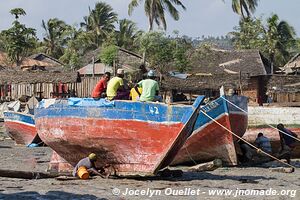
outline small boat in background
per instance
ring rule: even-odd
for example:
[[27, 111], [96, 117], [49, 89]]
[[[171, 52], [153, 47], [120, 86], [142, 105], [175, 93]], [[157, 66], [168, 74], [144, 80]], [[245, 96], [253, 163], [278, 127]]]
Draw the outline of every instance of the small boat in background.
[[148, 175], [153, 175], [159, 170], [169, 165], [177, 153], [191, 133], [198, 115], [200, 105], [205, 96], [199, 96], [196, 100], [193, 105], [168, 105], [163, 103], [145, 102], [119, 101], [107, 101], [104, 99], [96, 100], [92, 99], [72, 98], [65, 100], [46, 99], [41, 102], [35, 111], [36, 128], [41, 139], [59, 155], [72, 165], [75, 166], [79, 160], [85, 157], [92, 152], [98, 155], [97, 166], [110, 165], [115, 169], [117, 175], [126, 175], [130, 176], [139, 175], [143, 176]]
[[246, 130], [248, 121], [247, 113], [243, 112], [242, 110], [247, 112], [248, 100], [246, 96], [240, 96], [234, 95], [232, 96], [222, 96], [217, 99], [212, 101], [201, 107], [201, 111], [205, 113], [200, 113], [193, 128], [193, 132], [179, 152], [172, 163], [172, 165], [185, 164], [193, 164], [210, 161], [219, 158], [227, 165], [237, 165], [237, 157], [234, 143], [237, 139], [230, 131], [242, 137]]
[[34, 105], [37, 105], [38, 101], [33, 97], [29, 99], [24, 109], [21, 113], [20, 109], [21, 105], [20, 101], [16, 101], [9, 104], [8, 107], [9, 110], [3, 112], [4, 118], [4, 125], [7, 133], [9, 137], [10, 137], [18, 144], [24, 145], [28, 145], [32, 143], [39, 144], [42, 142], [37, 133], [35, 126], [35, 122], [33, 113], [34, 107]]

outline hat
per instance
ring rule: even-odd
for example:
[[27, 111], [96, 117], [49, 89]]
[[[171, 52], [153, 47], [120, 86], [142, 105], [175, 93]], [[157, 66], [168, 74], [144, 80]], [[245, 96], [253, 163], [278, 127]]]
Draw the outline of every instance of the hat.
[[152, 70], [150, 70], [147, 74], [148, 77], [154, 77], [155, 75], [154, 71]]
[[96, 161], [97, 159], [97, 157], [95, 153], [90, 153], [92, 154], [88, 154], [90, 155], [88, 156], [91, 161]]
[[124, 69], [118, 69], [117, 72], [117, 74], [124, 74]]

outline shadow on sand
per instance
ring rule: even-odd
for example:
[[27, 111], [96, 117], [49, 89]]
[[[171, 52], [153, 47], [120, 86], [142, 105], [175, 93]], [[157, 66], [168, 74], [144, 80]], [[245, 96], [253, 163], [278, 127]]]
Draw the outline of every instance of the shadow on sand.
[[221, 175], [217, 175], [206, 172], [183, 172], [182, 176], [180, 177], [162, 177], [158, 176], [150, 177], [136, 177], [128, 178], [127, 176], [127, 179], [131, 179], [145, 181], [145, 180], [158, 181], [184, 181], [203, 180], [234, 180], [244, 182], [242, 183], [247, 182], [257, 183], [259, 182], [255, 180], [269, 180], [274, 179], [276, 178], [272, 178], [263, 176], [241, 176]]
[[65, 200], [69, 199], [84, 200], [108, 200], [104, 198], [100, 198], [93, 195], [84, 194], [84, 195], [70, 193], [59, 191], [50, 191], [43, 195], [33, 191], [28, 191], [30, 192], [23, 192], [7, 194], [0, 193], [0, 199], [7, 200], [12, 200], [10, 199], [19, 200], [29, 199], [36, 200], [54, 200], [58, 199]]

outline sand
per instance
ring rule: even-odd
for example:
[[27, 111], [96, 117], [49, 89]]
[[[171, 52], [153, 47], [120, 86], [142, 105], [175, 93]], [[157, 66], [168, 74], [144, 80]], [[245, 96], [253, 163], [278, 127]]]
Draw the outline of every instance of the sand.
[[[274, 162], [258, 167], [235, 167], [229, 168], [225, 167], [209, 172], [184, 172], [182, 177], [178, 178], [158, 178], [160, 177], [135, 179], [123, 178], [115, 178], [103, 179], [98, 177], [88, 180], [76, 180], [60, 181], [53, 178], [49, 179], [35, 179], [31, 180], [0, 177], [0, 199], [87, 199], [189, 199], [300, 199], [300, 180], [300, 160], [293, 159], [292, 164], [298, 167], [294, 173], [284, 173], [271, 171], [268, 167], [278, 167], [283, 165]], [[51, 149], [47, 147], [30, 148], [22, 146], [16, 146], [12, 140], [0, 133], [0, 169], [7, 169], [44, 172], [47, 168], [51, 153]], [[219, 192], [219, 195], [213, 195], [212, 192]]]

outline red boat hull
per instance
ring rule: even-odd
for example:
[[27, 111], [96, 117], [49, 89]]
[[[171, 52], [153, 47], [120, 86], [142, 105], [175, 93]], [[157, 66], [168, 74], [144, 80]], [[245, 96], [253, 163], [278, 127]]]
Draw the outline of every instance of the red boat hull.
[[[215, 119], [218, 123], [214, 122], [211, 118], [207, 123], [207, 121], [200, 123], [202, 125], [194, 130], [192, 134], [188, 139], [177, 155], [171, 165], [186, 164], [196, 164], [213, 160], [218, 158], [222, 160], [225, 165], [236, 165], [238, 161], [237, 160], [236, 152], [234, 143], [238, 138], [231, 133], [232, 132], [242, 137], [247, 128], [248, 122], [248, 115], [240, 110], [234, 107], [226, 101], [226, 97], [221, 97], [214, 101], [217, 103], [212, 102], [212, 106], [208, 104], [208, 109], [204, 109], [209, 117]], [[231, 97], [232, 104], [236, 104], [246, 110], [247, 110], [247, 98], [241, 97]]]
[[[206, 126], [198, 130], [194, 131], [175, 158], [172, 164], [186, 163], [190, 163], [197, 162], [193, 164], [195, 164], [199, 162], [203, 162], [212, 160], [216, 158], [221, 158], [224, 162], [232, 164], [236, 164], [236, 160], [235, 147], [233, 142], [233, 138], [231, 133], [226, 133], [227, 131], [215, 123], [211, 123]], [[230, 130], [230, 124], [228, 116], [224, 115], [216, 121], [218, 122]]]
[[[67, 118], [62, 118], [58, 119], [43, 119], [39, 128], [39, 134], [42, 140], [59, 154], [63, 156], [71, 165], [75, 166], [79, 160], [85, 157], [92, 152], [96, 153], [99, 157], [98, 166], [109, 164], [113, 165], [118, 174], [126, 175], [126, 172], [137, 172], [144, 175], [152, 174], [157, 162], [167, 153], [166, 150], [171, 148], [172, 143], [183, 126], [182, 124], [166, 125], [148, 124], [144, 122], [132, 121], [126, 124], [124, 121], [110, 120], [109, 121], [101, 120], [87, 119], [83, 121], [82, 119], [78, 120]], [[158, 131], [159, 129], [161, 134], [152, 134]], [[58, 131], [53, 127], [60, 127]], [[127, 132], [130, 127], [131, 133]], [[89, 126], [82, 126], [83, 123]], [[62, 120], [65, 124], [60, 124]], [[148, 147], [146, 150], [144, 146]], [[62, 134], [61, 130], [64, 130]]]
[[21, 123], [19, 122], [13, 122], [7, 121], [5, 122], [4, 123], [8, 134], [16, 143], [17, 144], [26, 145], [31, 144], [33, 140], [37, 137], [37, 132], [35, 126], [30, 125]]

